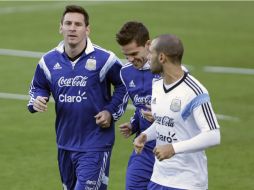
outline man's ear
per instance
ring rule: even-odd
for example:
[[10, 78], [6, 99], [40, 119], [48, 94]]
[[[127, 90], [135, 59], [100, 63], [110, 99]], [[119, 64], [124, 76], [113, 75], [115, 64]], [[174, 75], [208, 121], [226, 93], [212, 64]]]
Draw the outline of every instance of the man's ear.
[[86, 28], [86, 35], [89, 36], [90, 32], [90, 26], [89, 24]]
[[164, 64], [165, 62], [166, 57], [164, 53], [159, 53], [158, 58], [160, 63]]
[[62, 24], [60, 22], [59, 30], [59, 34], [62, 34]]
[[151, 44], [151, 40], [147, 40], [145, 44], [145, 48], [147, 48], [148, 49]]

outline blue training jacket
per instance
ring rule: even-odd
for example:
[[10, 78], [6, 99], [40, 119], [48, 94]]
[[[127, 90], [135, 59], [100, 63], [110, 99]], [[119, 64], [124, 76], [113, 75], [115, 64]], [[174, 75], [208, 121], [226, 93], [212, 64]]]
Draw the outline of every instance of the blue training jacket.
[[[114, 143], [115, 136], [114, 127], [114, 123], [124, 112], [127, 105], [128, 96], [125, 87], [122, 82], [120, 76], [120, 70], [122, 66], [121, 62], [114, 54], [91, 43], [90, 39], [87, 39], [87, 46], [85, 51], [75, 63], [75, 65], [71, 62], [64, 51], [63, 41], [55, 48], [44, 55], [41, 59], [38, 64], [31, 84], [29, 93], [31, 98], [28, 104], [28, 108], [31, 113], [36, 112], [33, 108], [33, 102], [37, 96], [44, 96], [49, 97], [51, 92], [55, 102], [56, 118], [55, 125], [58, 148], [75, 151], [104, 151], [111, 150]], [[94, 116], [102, 110], [107, 110], [111, 113], [114, 120], [109, 128], [103, 129], [97, 125]], [[111, 83], [114, 87], [113, 95], [111, 95]]]
[[[146, 105], [151, 105], [152, 85], [153, 81], [159, 79], [160, 77], [161, 76], [157, 75], [151, 73], [149, 64], [147, 63], [140, 69], [136, 69], [131, 63], [127, 63], [126, 65], [122, 67], [121, 72], [121, 78], [128, 92], [129, 96], [131, 99], [136, 109], [134, 115], [131, 119], [132, 129], [132, 133], [136, 133], [136, 137], [137, 136], [142, 132], [148, 128], [152, 123], [145, 119], [141, 113], [141, 109], [147, 110]], [[155, 145], [155, 141], [151, 141], [145, 144], [145, 148], [147, 148], [153, 150], [153, 149]]]

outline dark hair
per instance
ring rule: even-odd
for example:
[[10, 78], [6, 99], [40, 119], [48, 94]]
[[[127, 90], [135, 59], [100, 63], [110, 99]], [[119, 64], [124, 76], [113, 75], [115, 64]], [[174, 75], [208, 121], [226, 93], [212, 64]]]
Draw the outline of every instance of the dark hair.
[[134, 21], [130, 21], [126, 23], [125, 23], [120, 30], [116, 35], [116, 39], [120, 46], [121, 45], [126, 45], [134, 41], [136, 42], [138, 46], [145, 46], [146, 42], [150, 39], [149, 37], [149, 33], [147, 29], [142, 23]]
[[184, 48], [182, 43], [180, 39], [177, 36], [169, 34], [165, 34], [161, 35], [156, 38], [157, 40], [155, 47], [155, 51], [158, 53], [164, 53], [173, 63], [177, 63], [181, 64], [182, 57], [184, 52]]
[[84, 17], [85, 25], [88, 26], [89, 24], [89, 16], [87, 12], [83, 7], [76, 5], [67, 5], [65, 8], [65, 9], [62, 15], [61, 22], [62, 24], [63, 22], [64, 16], [68, 13], [79, 13], [83, 15]]

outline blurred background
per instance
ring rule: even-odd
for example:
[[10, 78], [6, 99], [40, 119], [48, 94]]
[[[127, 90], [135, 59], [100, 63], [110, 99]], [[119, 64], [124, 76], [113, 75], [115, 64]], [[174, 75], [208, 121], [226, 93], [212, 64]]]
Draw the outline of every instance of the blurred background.
[[[132, 20], [143, 22], [149, 29], [151, 38], [164, 33], [171, 33], [180, 37], [185, 47], [183, 62], [194, 76], [200, 80], [207, 88], [221, 127], [222, 141], [220, 146], [207, 150], [209, 175], [209, 190], [229, 190], [254, 189], [254, 154], [253, 150], [254, 128], [254, 105], [253, 101], [254, 93], [254, 25], [252, 20], [254, 16], [254, 2], [158, 2], [146, 1], [138, 2], [114, 1], [42, 2], [7, 2], [0, 2], [0, 169], [0, 189], [11, 190], [56, 190], [62, 188], [57, 165], [57, 150], [55, 140], [54, 117], [55, 119], [54, 104], [50, 102], [48, 112], [41, 114], [30, 114], [26, 109], [28, 89], [36, 66], [41, 55], [53, 48], [62, 40], [62, 36], [58, 33], [60, 19], [66, 4], [81, 4], [90, 14], [91, 38], [92, 42], [116, 53], [118, 57], [124, 59], [119, 47], [115, 40], [115, 35], [123, 24], [127, 21]], [[125, 174], [128, 159], [132, 149], [132, 143], [133, 137], [126, 139], [120, 136], [118, 127], [120, 123], [129, 121], [133, 113], [133, 109], [128, 109], [125, 114], [116, 125], [116, 140], [111, 162], [109, 190], [124, 190]]]

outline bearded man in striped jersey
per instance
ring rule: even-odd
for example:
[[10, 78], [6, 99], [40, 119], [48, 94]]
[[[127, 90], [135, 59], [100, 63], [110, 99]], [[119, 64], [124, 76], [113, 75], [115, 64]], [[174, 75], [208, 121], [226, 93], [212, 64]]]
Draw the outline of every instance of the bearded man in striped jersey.
[[156, 158], [151, 180], [148, 186], [148, 190], [180, 190], [184, 189], [199, 190], [204, 190], [208, 189], [208, 183], [207, 160], [204, 150], [209, 147], [220, 144], [220, 128], [212, 107], [207, 89], [195, 78], [182, 70], [181, 63], [184, 50], [181, 40], [177, 37], [169, 34], [165, 34], [158, 37], [153, 40], [149, 48], [149, 52], [148, 59], [149, 59], [152, 73], [160, 74], [163, 76], [161, 80], [156, 81], [153, 85], [151, 102], [152, 114], [155, 120], [153, 124], [136, 138], [134, 142], [134, 147], [137, 153], [141, 152], [146, 142], [156, 139], [156, 146], [153, 151]]

